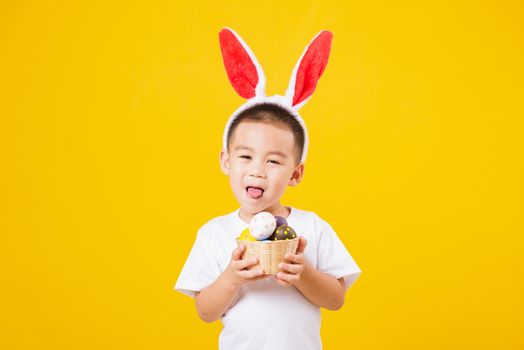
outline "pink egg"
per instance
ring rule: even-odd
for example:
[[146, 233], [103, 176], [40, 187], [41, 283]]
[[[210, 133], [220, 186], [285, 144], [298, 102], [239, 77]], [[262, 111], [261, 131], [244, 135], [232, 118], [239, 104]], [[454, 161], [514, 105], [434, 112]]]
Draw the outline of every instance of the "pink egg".
[[249, 225], [249, 230], [252, 236], [258, 240], [263, 240], [267, 238], [272, 235], [276, 227], [276, 219], [271, 213], [267, 212], [260, 212], [255, 215], [252, 219]]

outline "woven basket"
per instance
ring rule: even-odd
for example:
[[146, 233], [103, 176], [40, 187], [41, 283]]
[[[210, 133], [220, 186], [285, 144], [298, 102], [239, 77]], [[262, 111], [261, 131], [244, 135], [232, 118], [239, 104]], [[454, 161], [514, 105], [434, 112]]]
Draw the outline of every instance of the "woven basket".
[[246, 241], [237, 239], [237, 246], [244, 244], [246, 248], [241, 258], [249, 258], [254, 257], [258, 258], [259, 263], [264, 271], [264, 274], [275, 275], [279, 272], [279, 263], [285, 261], [284, 256], [288, 253], [295, 254], [299, 243], [299, 237], [290, 240], [272, 241]]

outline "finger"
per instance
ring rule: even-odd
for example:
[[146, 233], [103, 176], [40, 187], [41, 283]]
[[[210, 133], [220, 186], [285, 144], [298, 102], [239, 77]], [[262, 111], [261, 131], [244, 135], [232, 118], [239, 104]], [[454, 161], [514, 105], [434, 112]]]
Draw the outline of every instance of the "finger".
[[285, 287], [289, 287], [291, 284], [291, 283], [284, 281], [280, 279], [277, 279], [277, 282], [281, 285]]
[[307, 245], [307, 240], [303, 237], [302, 236], [299, 238], [299, 242], [296, 253], [300, 253], [304, 252], [305, 248]]
[[296, 275], [287, 274], [282, 272], [278, 272], [280, 273], [277, 273], [277, 278], [291, 284], [293, 281], [297, 280], [297, 279]]
[[289, 261], [297, 264], [303, 264], [304, 262], [304, 256], [301, 252], [300, 254], [287, 254], [283, 257]]
[[288, 282], [279, 278], [278, 276], [278, 272], [276, 275], [274, 275], [275, 278], [279, 284], [285, 287], [287, 287], [291, 285], [292, 284]]
[[239, 272], [239, 274], [242, 278], [247, 279], [251, 279], [255, 277], [259, 276], [263, 274], [263, 271], [261, 267], [250, 270], [243, 270]]
[[235, 269], [239, 270], [243, 270], [258, 263], [258, 259], [256, 257], [252, 257], [254, 258], [236, 260], [232, 262], [232, 263]]
[[272, 275], [265, 274], [261, 274], [263, 275], [260, 275], [256, 277], [255, 277], [251, 280], [256, 280], [265, 279], [271, 276]]
[[291, 264], [281, 263], [280, 262], [279, 267], [281, 270], [289, 272], [293, 274], [298, 274], [302, 272], [303, 270], [303, 265], [297, 264]]
[[235, 249], [232, 253], [232, 260], [240, 260], [243, 252], [245, 248], [245, 246], [246, 245], [242, 244], [240, 246]]

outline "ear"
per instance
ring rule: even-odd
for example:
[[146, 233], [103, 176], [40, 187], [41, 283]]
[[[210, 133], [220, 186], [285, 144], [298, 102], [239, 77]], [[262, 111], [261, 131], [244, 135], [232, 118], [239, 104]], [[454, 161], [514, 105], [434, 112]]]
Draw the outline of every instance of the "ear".
[[330, 52], [333, 34], [328, 31], [320, 31], [308, 45], [299, 59], [293, 71], [286, 94], [286, 98], [290, 101], [293, 107], [297, 110], [301, 108], [308, 100], [316, 89], [317, 83], [326, 67]]
[[301, 181], [303, 177], [304, 173], [304, 163], [300, 163], [295, 169], [293, 172], [292, 176], [289, 181], [288, 184], [290, 186], [297, 186]]
[[229, 175], [229, 170], [230, 166], [229, 161], [229, 155], [227, 151], [228, 150], [222, 149], [219, 156], [220, 166], [222, 171], [225, 175]]
[[231, 28], [223, 28], [219, 33], [219, 40], [225, 68], [230, 82], [237, 93], [243, 98], [248, 99], [258, 96], [265, 96], [265, 76], [259, 63], [251, 50], [243, 40]]

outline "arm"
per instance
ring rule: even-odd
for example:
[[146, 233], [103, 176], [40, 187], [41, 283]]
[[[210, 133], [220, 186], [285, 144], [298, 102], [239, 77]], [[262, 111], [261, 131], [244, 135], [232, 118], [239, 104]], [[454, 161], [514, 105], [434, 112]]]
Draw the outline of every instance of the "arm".
[[226, 270], [213, 283], [199, 292], [196, 292], [195, 299], [196, 308], [200, 318], [206, 322], [212, 322], [219, 318], [223, 314], [225, 313], [233, 301], [238, 292], [239, 287], [235, 286], [226, 275]]
[[319, 271], [307, 262], [305, 262], [305, 268], [299, 281], [295, 285], [304, 296], [312, 303], [318, 306], [331, 310], [338, 310], [344, 305], [345, 299], [345, 284], [343, 278], [336, 279], [336, 278]]
[[263, 270], [259, 268], [247, 269], [258, 262], [256, 258], [248, 260], [241, 259], [241, 255], [246, 246], [242, 245], [233, 251], [231, 262], [221, 275], [210, 285], [199, 292], [195, 293], [195, 302], [197, 311], [200, 318], [206, 322], [213, 322], [222, 316], [229, 308], [237, 294], [242, 284], [246, 282], [267, 277], [263, 274]]
[[276, 274], [280, 284], [286, 286], [293, 285], [312, 303], [318, 306], [331, 310], [338, 310], [343, 306], [345, 299], [345, 284], [343, 278], [337, 279], [318, 270], [305, 260], [303, 253], [307, 242], [302, 236], [296, 254], [286, 255], [286, 258], [292, 263], [282, 263], [281, 266], [282, 271]]

